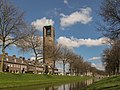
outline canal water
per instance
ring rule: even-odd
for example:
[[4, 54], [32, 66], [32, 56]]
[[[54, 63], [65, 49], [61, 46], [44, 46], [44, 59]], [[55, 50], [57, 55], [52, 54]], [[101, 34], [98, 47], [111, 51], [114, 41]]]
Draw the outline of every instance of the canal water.
[[97, 80], [92, 79], [88, 79], [90, 80], [87, 80], [83, 82], [75, 82], [64, 84], [55, 85], [55, 84], [44, 85], [40, 86], [42, 85], [38, 85], [23, 87], [19, 87], [13, 88], [1, 89], [4, 90], [80, 90], [80, 89], [85, 87], [91, 84]]

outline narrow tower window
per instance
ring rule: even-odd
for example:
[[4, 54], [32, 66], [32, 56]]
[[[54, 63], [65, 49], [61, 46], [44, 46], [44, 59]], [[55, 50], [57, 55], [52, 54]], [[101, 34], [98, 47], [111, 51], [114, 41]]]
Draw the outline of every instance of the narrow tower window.
[[46, 31], [46, 36], [51, 36], [51, 31], [52, 30], [48, 29]]

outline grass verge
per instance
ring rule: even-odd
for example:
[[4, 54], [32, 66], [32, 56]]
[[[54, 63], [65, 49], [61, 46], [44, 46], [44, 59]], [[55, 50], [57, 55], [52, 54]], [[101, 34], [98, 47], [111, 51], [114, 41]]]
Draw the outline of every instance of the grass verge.
[[0, 73], [0, 88], [16, 87], [22, 86], [35, 85], [43, 85], [47, 84], [58, 83], [58, 84], [60, 83], [64, 83], [76, 81], [83, 81], [88, 79], [91, 77], [87, 77], [73, 76], [66, 76], [52, 75], [44, 75], [30, 74], [20, 74], [6, 73]]

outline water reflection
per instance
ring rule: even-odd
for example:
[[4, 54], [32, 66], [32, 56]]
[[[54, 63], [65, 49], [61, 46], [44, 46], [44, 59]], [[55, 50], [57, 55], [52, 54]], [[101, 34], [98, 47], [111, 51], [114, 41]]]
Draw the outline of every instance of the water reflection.
[[[80, 89], [89, 85], [93, 83], [93, 81], [95, 80], [91, 79], [83, 82], [77, 82], [66, 84], [60, 86], [56, 89], [55, 90], [80, 90]], [[53, 90], [55, 89], [47, 89], [49, 90]]]
[[64, 84], [58, 85], [52, 85], [40, 86], [38, 85], [26, 87], [19, 87], [15, 88], [3, 89], [1, 90], [80, 90], [80, 89], [89, 85], [96, 81], [97, 80], [91, 79], [89, 80], [87, 80], [83, 82], [76, 82]]

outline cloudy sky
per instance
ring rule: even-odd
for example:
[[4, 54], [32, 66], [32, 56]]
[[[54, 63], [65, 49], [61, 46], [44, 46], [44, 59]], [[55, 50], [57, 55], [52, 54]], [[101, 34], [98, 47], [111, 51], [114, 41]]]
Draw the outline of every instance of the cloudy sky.
[[[99, 8], [102, 0], [9, 0], [11, 1], [18, 7], [22, 10], [25, 11], [25, 19], [27, 22], [28, 23], [35, 26], [36, 28], [36, 29], [40, 30], [42, 36], [42, 27], [45, 25], [53, 25], [55, 28], [56, 38], [56, 42], [60, 43], [61, 44], [66, 45], [74, 50], [75, 52], [76, 53], [84, 57], [85, 60], [90, 62], [95, 66], [100, 69], [104, 69], [103, 68], [101, 65], [101, 59], [102, 49], [103, 51], [106, 47], [107, 46], [103, 44], [107, 38], [103, 37], [101, 33], [98, 31], [97, 30], [97, 24], [95, 24], [101, 20], [101, 18], [98, 14], [99, 12]], [[18, 50], [9, 48], [9, 50], [8, 51], [11, 56], [14, 53], [18, 55], [18, 56], [21, 55], [21, 52], [17, 53], [17, 51]], [[28, 54], [22, 54], [23, 55], [27, 58], [30, 57]]]

